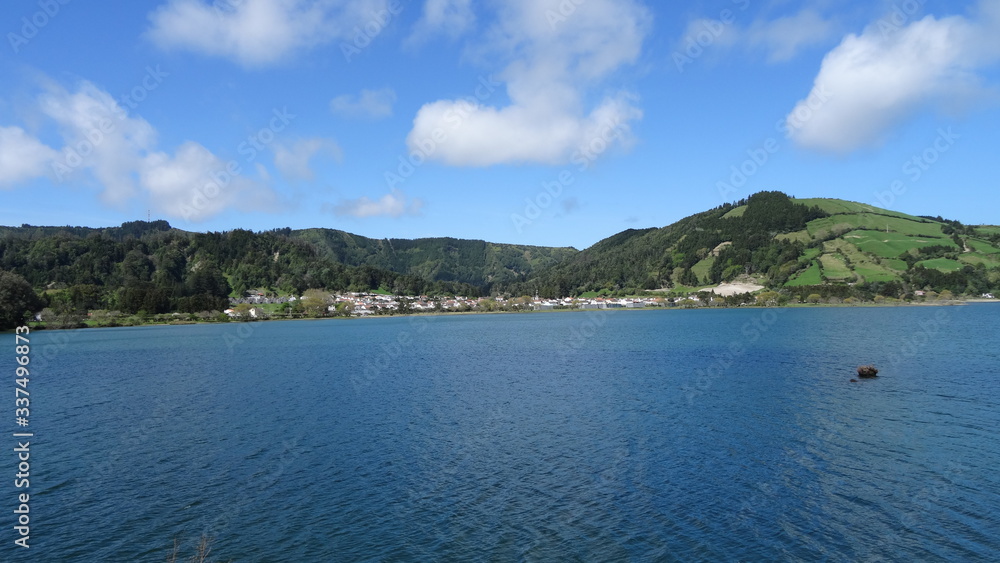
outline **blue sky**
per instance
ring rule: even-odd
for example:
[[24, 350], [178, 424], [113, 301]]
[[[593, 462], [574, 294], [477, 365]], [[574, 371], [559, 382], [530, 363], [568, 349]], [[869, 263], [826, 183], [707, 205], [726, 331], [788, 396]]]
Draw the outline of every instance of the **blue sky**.
[[398, 1], [376, 0], [166, 0], [158, 2], [87, 3], [71, 0], [32, 0], [0, 4], [0, 224], [111, 226], [150, 215], [187, 231], [329, 227], [378, 238], [443, 236], [582, 248], [627, 228], [657, 227], [760, 190], [779, 190], [801, 197], [840, 197], [918, 214], [939, 214], [968, 223], [1000, 223], [996, 155], [1000, 121], [997, 63], [1000, 59], [1000, 0], [867, 2], [730, 0], [672, 3], [614, 0]]

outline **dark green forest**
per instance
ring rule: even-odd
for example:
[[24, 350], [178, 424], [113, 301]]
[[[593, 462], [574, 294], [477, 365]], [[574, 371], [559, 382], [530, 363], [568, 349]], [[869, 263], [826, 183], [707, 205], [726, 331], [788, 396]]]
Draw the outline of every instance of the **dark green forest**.
[[281, 231], [258, 232], [237, 230], [220, 233], [192, 233], [173, 229], [165, 222], [134, 222], [103, 230], [73, 227], [6, 227], [0, 230], [0, 270], [19, 276], [40, 293], [43, 304], [58, 310], [108, 309], [133, 314], [141, 311], [146, 313], [219, 311], [228, 307], [230, 296], [240, 296], [252, 288], [270, 293], [300, 295], [309, 288], [349, 291], [387, 290], [401, 294], [480, 294], [479, 286], [453, 281], [436, 281], [366, 265], [348, 266], [323, 255], [315, 245]]
[[189, 232], [173, 228], [165, 221], [134, 221], [112, 228], [0, 226], [0, 304], [20, 310], [1, 319], [6, 327], [19, 315], [49, 307], [58, 312], [117, 311], [127, 314], [198, 313], [227, 309], [230, 299], [254, 290], [273, 295], [302, 295], [308, 288], [335, 291], [381, 291], [401, 295], [429, 295], [574, 297], [589, 292], [630, 295], [656, 289], [672, 289], [682, 293], [727, 281], [750, 280], [804, 302], [807, 296], [910, 299], [918, 289], [974, 296], [1000, 288], [1000, 227], [974, 227], [939, 217], [916, 217], [840, 200], [813, 199], [810, 206], [779, 192], [764, 192], [690, 216], [666, 227], [622, 231], [584, 250], [501, 244], [451, 238], [373, 239], [331, 229], [207, 232]]
[[401, 295], [459, 295], [478, 297], [528, 279], [536, 270], [550, 267], [579, 252], [575, 249], [509, 245], [449, 238], [407, 240], [395, 239], [372, 239], [330, 229], [252, 231], [240, 229], [224, 232], [197, 233], [174, 229], [165, 221], [135, 221], [104, 229], [80, 227], [0, 227], [0, 270], [20, 277], [40, 295], [40, 304], [62, 312], [84, 312], [95, 309], [117, 310], [125, 314], [218, 311], [228, 307], [230, 297], [238, 297], [253, 289], [276, 295], [300, 295], [309, 288], [356, 292], [383, 291]]

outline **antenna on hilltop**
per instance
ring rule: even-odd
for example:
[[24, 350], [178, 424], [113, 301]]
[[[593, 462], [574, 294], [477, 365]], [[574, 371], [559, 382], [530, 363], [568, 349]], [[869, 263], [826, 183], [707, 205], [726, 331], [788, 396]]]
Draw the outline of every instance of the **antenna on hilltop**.
[[150, 211], [151, 210], [147, 209], [147, 222], [150, 222]]

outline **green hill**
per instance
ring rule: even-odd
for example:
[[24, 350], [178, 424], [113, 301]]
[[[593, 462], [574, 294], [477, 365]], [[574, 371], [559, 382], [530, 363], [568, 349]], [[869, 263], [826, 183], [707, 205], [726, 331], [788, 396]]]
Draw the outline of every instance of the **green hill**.
[[575, 249], [509, 245], [445, 238], [409, 240], [391, 239], [377, 240], [328, 229], [253, 231], [239, 229], [226, 232], [195, 233], [173, 228], [165, 221], [137, 221], [110, 228], [20, 226], [0, 228], [0, 270], [18, 274], [55, 309], [81, 311], [105, 309], [134, 313], [194, 312], [225, 309], [231, 296], [243, 296], [248, 290], [262, 290], [271, 294], [300, 295], [310, 287], [341, 291], [384, 291], [399, 294], [460, 294], [474, 296], [489, 292], [494, 286], [524, 282], [537, 269], [547, 268], [579, 252]]
[[972, 227], [938, 217], [920, 217], [837, 199], [792, 199], [779, 192], [760, 192], [746, 200], [694, 215], [661, 229], [629, 230], [604, 240], [516, 287], [514, 292], [539, 293], [546, 296], [576, 295], [598, 291], [628, 293], [659, 288], [683, 291], [740, 279], [793, 293], [810, 290], [828, 293], [900, 296], [921, 289], [976, 295], [1000, 287], [1000, 228], [989, 226]]
[[402, 239], [373, 239], [329, 229], [212, 232], [198, 233], [171, 228], [165, 221], [126, 223], [119, 227], [99, 229], [79, 227], [0, 227], [0, 270], [19, 274], [50, 305], [69, 310], [109, 309], [130, 312], [203, 311], [224, 308], [229, 298], [257, 288], [270, 293], [300, 295], [309, 287], [343, 291], [381, 290], [398, 294], [539, 295], [546, 297], [578, 296], [590, 292], [628, 294], [652, 290], [687, 292], [729, 281], [752, 281], [788, 296], [907, 297], [922, 289], [974, 296], [989, 292], [1000, 293], [1000, 226], [969, 226], [939, 217], [914, 216], [837, 199], [793, 199], [780, 192], [760, 192], [747, 199], [699, 213], [662, 228], [625, 230], [583, 250], [502, 244], [450, 238]]
[[327, 229], [308, 229], [289, 232], [292, 237], [309, 242], [318, 249], [321, 255], [343, 264], [353, 266], [369, 266], [419, 277], [427, 280], [459, 282], [483, 288], [487, 292], [495, 286], [500, 287], [527, 280], [536, 271], [553, 266], [576, 254], [578, 250], [571, 248], [555, 248], [492, 243], [480, 240], [467, 240], [451, 238], [397, 239], [372, 239], [337, 230]]

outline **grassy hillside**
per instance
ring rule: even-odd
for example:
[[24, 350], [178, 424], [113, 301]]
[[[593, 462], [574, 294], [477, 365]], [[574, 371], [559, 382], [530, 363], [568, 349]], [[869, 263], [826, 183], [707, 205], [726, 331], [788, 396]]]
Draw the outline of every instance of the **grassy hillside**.
[[920, 217], [833, 198], [793, 199], [777, 192], [763, 192], [742, 201], [689, 217], [665, 228], [620, 232], [539, 275], [518, 289], [550, 295], [570, 295], [602, 290], [626, 292], [657, 288], [689, 289], [739, 279], [753, 280], [771, 288], [799, 291], [803, 288], [861, 288], [870, 293], [898, 296], [921, 289], [976, 295], [1000, 287], [1000, 226], [970, 226], [938, 217]]

